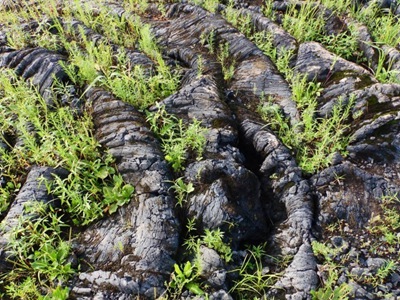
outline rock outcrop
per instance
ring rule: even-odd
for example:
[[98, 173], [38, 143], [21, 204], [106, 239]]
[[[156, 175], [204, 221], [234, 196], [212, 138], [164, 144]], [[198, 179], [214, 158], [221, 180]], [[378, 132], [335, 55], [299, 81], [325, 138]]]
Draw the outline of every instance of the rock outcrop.
[[[111, 46], [113, 69], [116, 73], [119, 56], [124, 52], [127, 74], [140, 67], [144, 81], [163, 72], [159, 68], [161, 58], [181, 83], [174, 92], [143, 109], [118, 98], [104, 81], [107, 72], [99, 67], [95, 82], [74, 83], [64, 66], [75, 63], [71, 55], [58, 39], [58, 50], [37, 45], [34, 41], [21, 49], [13, 49], [10, 42], [12, 30], [0, 19], [0, 68], [12, 70], [42, 96], [50, 111], [69, 105], [78, 115], [87, 112], [93, 123], [93, 136], [114, 159], [114, 167], [126, 183], [135, 187], [135, 193], [127, 204], [84, 227], [73, 225], [71, 231], [71, 260], [79, 260], [79, 268], [65, 285], [70, 289], [69, 298], [74, 299], [151, 299], [166, 297], [185, 299], [206, 299], [205, 292], [212, 299], [238, 299], [242, 297], [270, 297], [276, 299], [315, 299], [315, 291], [329, 282], [324, 260], [345, 264], [335, 274], [333, 289], [345, 285], [352, 299], [370, 299], [388, 295], [399, 297], [400, 279], [398, 265], [378, 283], [372, 279], [389, 261], [400, 262], [394, 255], [400, 248], [400, 224], [392, 228], [395, 241], [391, 245], [384, 236], [375, 245], [372, 240], [377, 238], [371, 226], [382, 219], [385, 212], [382, 202], [387, 196], [396, 199], [389, 207], [399, 210], [400, 206], [396, 195], [400, 190], [400, 46], [380, 45], [379, 51], [373, 44], [375, 40], [368, 26], [316, 3], [317, 15], [325, 21], [323, 29], [327, 36], [346, 34], [351, 26], [358, 29], [357, 50], [365, 59], [345, 58], [327, 49], [322, 40], [299, 41], [284, 28], [283, 19], [291, 4], [283, 1], [271, 1], [270, 5], [274, 18], [266, 16], [260, 1], [234, 1], [216, 6], [212, 9], [184, 1], [177, 3], [155, 3], [143, 9], [116, 2], [99, 4], [95, 1], [85, 1], [85, 7], [94, 19], [105, 8], [109, 16], [128, 23], [125, 29], [138, 36], [136, 44], [124, 45], [109, 41], [100, 25], [92, 26], [73, 8], [67, 17], [63, 3], [58, 3], [57, 20], [45, 17], [42, 25], [27, 19], [21, 29], [28, 34], [45, 30], [76, 44], [85, 51], [85, 42]], [[332, 158], [328, 166], [322, 165], [312, 174], [301, 169], [297, 150], [281, 136], [286, 129], [300, 136], [306, 126], [304, 107], [297, 103], [292, 80], [296, 75], [320, 87], [315, 99], [315, 109], [309, 117], [319, 123], [329, 120], [338, 106], [350, 111], [342, 120], [346, 144], [343, 151], [326, 154]], [[57, 197], [41, 182], [69, 176], [64, 168], [27, 165], [19, 179], [22, 186], [1, 216], [0, 243], [0, 274], [4, 276], [13, 269], [13, 257], [7, 253], [8, 234], [17, 224], [18, 218], [36, 218], [24, 210], [25, 202], [36, 201], [60, 208]], [[165, 141], [153, 131], [147, 116], [163, 110], [187, 127], [196, 120], [204, 128], [206, 142], [201, 157], [186, 153], [184, 167], [175, 171], [163, 152]], [[244, 277], [242, 268], [251, 258], [249, 248], [265, 245], [257, 264], [261, 280], [274, 280], [255, 292], [236, 288]], [[201, 242], [207, 231], [223, 232], [220, 244], [229, 245], [229, 257], [211, 243]], [[2, 132], [1, 153], [7, 153], [11, 148], [24, 146], [17, 133], [13, 136]], [[191, 185], [183, 203], [177, 204], [173, 183], [178, 179]], [[176, 294], [170, 289], [178, 287], [176, 269], [190, 260], [192, 268]], [[255, 33], [264, 33], [276, 53], [270, 57], [254, 39]], [[0, 10], [17, 13], [28, 4], [16, 1], [0, 1]], [[378, 73], [381, 53], [387, 55], [383, 64], [397, 83], [383, 82]], [[149, 27], [155, 43], [140, 36], [140, 27], [130, 28], [139, 21]], [[261, 107], [266, 104], [281, 117], [279, 127], [271, 116], [262, 116]], [[316, 242], [323, 242], [333, 250], [325, 258], [314, 248]], [[52, 89], [56, 82], [68, 87], [69, 95], [61, 95]], [[399, 6], [378, 1], [383, 8], [398, 16]], [[191, 253], [187, 250], [188, 240], [192, 234], [199, 240]], [[238, 20], [235, 25], [228, 20], [228, 9], [234, 9]], [[286, 66], [292, 76], [282, 70], [282, 56], [291, 53]], [[5, 189], [7, 176], [0, 175], [0, 187]], [[156, 47], [162, 49], [162, 56], [155, 55]], [[3, 173], [3, 160], [0, 156], [0, 169]], [[368, 7], [368, 0], [358, 4]], [[252, 265], [245, 272], [255, 272]], [[309, 142], [302, 146], [314, 149]], [[26, 130], [35, 134], [34, 126]], [[248, 31], [242, 30], [247, 21]], [[377, 245], [377, 251], [368, 248]]]

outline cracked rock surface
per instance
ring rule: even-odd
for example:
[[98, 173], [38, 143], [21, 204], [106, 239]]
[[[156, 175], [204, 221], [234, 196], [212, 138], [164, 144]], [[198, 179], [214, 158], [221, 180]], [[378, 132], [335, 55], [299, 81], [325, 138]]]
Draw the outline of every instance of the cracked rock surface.
[[[384, 212], [383, 200], [400, 192], [400, 84], [380, 82], [377, 73], [379, 52], [369, 44], [374, 40], [366, 25], [318, 5], [318, 14], [326, 20], [324, 31], [333, 36], [345, 33], [351, 25], [358, 29], [357, 49], [365, 59], [361, 60], [340, 57], [318, 41], [299, 41], [284, 28], [282, 20], [290, 5], [285, 1], [270, 1], [275, 18], [266, 17], [261, 1], [231, 1], [236, 13], [251, 24], [251, 33], [241, 32], [240, 26], [227, 20], [227, 3], [218, 5], [213, 13], [189, 1], [168, 1], [159, 5], [154, 3], [141, 13], [131, 11], [121, 0], [103, 3], [111, 16], [133, 22], [138, 18], [149, 28], [165, 62], [179, 79], [179, 86], [174, 92], [144, 109], [122, 100], [105, 85], [89, 83], [78, 87], [64, 67], [73, 62], [66, 48], [48, 49], [34, 43], [20, 49], [10, 44], [10, 29], [0, 20], [0, 68], [13, 70], [43, 97], [48, 109], [58, 109], [52, 87], [57, 81], [67, 85], [70, 93], [62, 103], [80, 112], [87, 110], [93, 123], [93, 136], [115, 160], [115, 168], [126, 183], [135, 187], [135, 194], [129, 202], [85, 227], [76, 226], [71, 234], [71, 258], [79, 260], [79, 268], [65, 285], [70, 289], [70, 299], [154, 299], [171, 296], [169, 283], [176, 275], [176, 267], [191, 261], [199, 269], [194, 282], [208, 294], [207, 299], [240, 299], [249, 295], [234, 289], [243, 277], [239, 271], [249, 258], [253, 247], [264, 245], [265, 255], [261, 257], [262, 276], [277, 278], [253, 297], [273, 299], [315, 299], [313, 292], [328, 282], [326, 259], [342, 265], [337, 272], [337, 286], [344, 284], [350, 287], [347, 296], [353, 299], [377, 299], [381, 296], [400, 297], [400, 276], [398, 252], [400, 248], [400, 225], [392, 230], [397, 240], [392, 246], [371, 230], [373, 224], [382, 220]], [[260, 107], [267, 101], [297, 135], [304, 129], [301, 106], [296, 102], [293, 80], [281, 70], [278, 62], [288, 51], [292, 54], [288, 63], [295, 76], [304, 76], [306, 82], [313, 82], [321, 88], [316, 97], [314, 119], [321, 123], [331, 117], [337, 107], [351, 104], [343, 133], [348, 139], [344, 151], [332, 153], [331, 161], [311, 174], [299, 168], [298, 152], [282, 138], [283, 128], [274, 126], [273, 120], [260, 117]], [[13, 267], [13, 259], [7, 252], [8, 234], [20, 217], [35, 218], [24, 211], [24, 203], [34, 200], [57, 207], [59, 201], [41, 183], [41, 178], [51, 181], [55, 175], [63, 178], [69, 174], [65, 169], [46, 166], [29, 166], [21, 180], [22, 186], [7, 210], [0, 215], [0, 275], [6, 275]], [[112, 51], [115, 66], [121, 52], [126, 55], [126, 69], [130, 72], [142, 68], [144, 81], [157, 74], [159, 61], [138, 42], [127, 46], [109, 40], [98, 26], [89, 26], [77, 12], [71, 20], [60, 18], [61, 27], [52, 33], [56, 36], [71, 29], [67, 39], [81, 46], [86, 40], [98, 47], [107, 43]], [[165, 141], [153, 131], [148, 116], [162, 110], [180, 120], [184, 127], [198, 121], [205, 129], [206, 143], [200, 158], [188, 153], [183, 170], [174, 170], [164, 153]], [[191, 222], [195, 225], [196, 238], [201, 239], [210, 231], [223, 231], [222, 241], [230, 247], [231, 255], [228, 260], [222, 251], [205, 242], [195, 245], [197, 254], [186, 254]], [[383, 45], [382, 50], [394, 70], [400, 70], [400, 46]], [[192, 189], [179, 206], [172, 182], [179, 179], [191, 184]], [[264, 51], [250, 35], [266, 33], [275, 52], [274, 57]], [[20, 30], [33, 35], [53, 23], [45, 18], [44, 25], [27, 20]], [[11, 147], [24, 147], [17, 134], [11, 139], [1, 134], [0, 147], [6, 151]], [[205, 295], [196, 295], [186, 282], [176, 299], [206, 299]], [[373, 280], [390, 259], [397, 266], [378, 284]], [[18, 12], [22, 7], [16, 1], [0, 1], [0, 10]], [[314, 249], [316, 242], [324, 243], [334, 251], [327, 259]], [[95, 1], [84, 1], [95, 16], [99, 14], [99, 4]], [[381, 6], [398, 15], [399, 7], [382, 2]], [[106, 73], [98, 66], [99, 80]], [[0, 173], [1, 188], [7, 185]], [[227, 63], [233, 70], [227, 77]], [[398, 201], [390, 207], [399, 210]], [[0, 169], [3, 173], [3, 161], [0, 157]], [[400, 71], [394, 77], [400, 80]], [[36, 130], [28, 128], [33, 136]]]

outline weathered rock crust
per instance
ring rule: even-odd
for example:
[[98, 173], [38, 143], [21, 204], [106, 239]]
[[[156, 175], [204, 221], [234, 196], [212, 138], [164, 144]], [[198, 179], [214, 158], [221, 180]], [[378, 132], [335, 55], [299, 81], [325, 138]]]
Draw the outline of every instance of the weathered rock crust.
[[[207, 128], [207, 143], [201, 160], [189, 159], [184, 172], [175, 175], [164, 159], [160, 142], [150, 130], [144, 113], [102, 89], [90, 87], [85, 93], [86, 102], [93, 119], [95, 138], [116, 158], [116, 166], [126, 182], [135, 186], [135, 195], [127, 205], [118, 209], [117, 213], [100, 220], [86, 228], [73, 240], [73, 252], [83, 263], [80, 272], [70, 283], [72, 297], [79, 299], [130, 299], [138, 295], [145, 298], [155, 298], [163, 293], [175, 263], [179, 263], [184, 235], [184, 226], [188, 218], [195, 218], [200, 233], [207, 229], [221, 229], [234, 250], [240, 252], [246, 243], [257, 244], [267, 242], [271, 253], [293, 257], [267, 296], [290, 299], [311, 299], [310, 292], [318, 286], [317, 261], [310, 244], [320, 235], [319, 229], [341, 219], [357, 229], [367, 225], [382, 196], [396, 193], [400, 191], [399, 164], [400, 153], [399, 121], [400, 85], [379, 83], [370, 71], [357, 64], [335, 56], [316, 42], [299, 43], [276, 23], [264, 17], [256, 8], [243, 4], [239, 14], [249, 15], [256, 31], [269, 32], [279, 55], [289, 50], [295, 53], [292, 63], [296, 73], [321, 83], [324, 89], [318, 99], [318, 118], [328, 117], [336, 104], [346, 105], [351, 97], [356, 100], [348, 120], [350, 141], [347, 158], [337, 154], [331, 166], [320, 171], [310, 177], [303, 174], [295, 161], [293, 149], [288, 149], [258, 116], [256, 109], [263, 97], [269, 97], [279, 106], [292, 125], [299, 123], [299, 114], [288, 84], [268, 57], [218, 13], [213, 14], [195, 5], [183, 3], [168, 5], [164, 20], [148, 21], [167, 58], [183, 68], [180, 88], [176, 93], [160, 101], [167, 112], [181, 118], [187, 124], [196, 118]], [[17, 75], [31, 82], [51, 107], [53, 103], [51, 88], [55, 80], [69, 82], [68, 78], [59, 61], [68, 63], [68, 57], [43, 48], [12, 49], [5, 46], [6, 34], [0, 34], [0, 67], [14, 69]], [[65, 170], [34, 166], [2, 222], [6, 224], [0, 235], [0, 273], [7, 273], [11, 264], [5, 262], [8, 231], [15, 225], [16, 218], [24, 215], [23, 204], [29, 200], [58, 204], [39, 181], [41, 177], [51, 180], [53, 175], [66, 176]], [[207, 280], [213, 299], [232, 299], [228, 292], [234, 278], [228, 271], [239, 267], [238, 262], [225, 263], [215, 250], [202, 245], [200, 249], [202, 269], [201, 278]], [[204, 36], [213, 35], [215, 45], [228, 45], [229, 58], [236, 68], [231, 79], [224, 80], [222, 68], [215, 55], [209, 53], [213, 45], [204, 43]], [[170, 183], [178, 177], [193, 183], [194, 189], [181, 209], [177, 209]], [[377, 62], [377, 51], [368, 45], [371, 38], [366, 27], [359, 23], [359, 46], [374, 70]], [[138, 50], [126, 49], [131, 66], [140, 65], [144, 67], [148, 76], [156, 72], [152, 60]], [[69, 24], [76, 32], [76, 39], [82, 34], [96, 43], [107, 42], [104, 37], [76, 20]], [[393, 62], [393, 67], [400, 70], [400, 55], [398, 49], [383, 46], [384, 51]], [[326, 30], [337, 35], [342, 30], [335, 25], [347, 22], [329, 14]], [[112, 3], [109, 12], [128, 18], [133, 17], [118, 4]], [[285, 3], [276, 1], [273, 8], [284, 11]], [[9, 1], [2, 1], [0, 7], [16, 9]], [[116, 54], [120, 46], [111, 45]], [[221, 12], [226, 8], [221, 4], [217, 10]]]

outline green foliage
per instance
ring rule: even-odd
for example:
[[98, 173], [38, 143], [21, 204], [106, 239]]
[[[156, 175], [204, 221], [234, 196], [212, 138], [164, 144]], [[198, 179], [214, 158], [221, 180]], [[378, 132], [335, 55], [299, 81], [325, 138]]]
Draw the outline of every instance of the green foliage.
[[[358, 37], [358, 33], [354, 26], [350, 25], [348, 30], [335, 35], [327, 35], [324, 28], [325, 24], [323, 17], [323, 9], [312, 3], [302, 3], [299, 10], [295, 3], [289, 6], [288, 10], [283, 17], [282, 26], [300, 42], [311, 41], [316, 41], [321, 43], [330, 51], [346, 59], [352, 59], [359, 56], [358, 45], [357, 41]], [[271, 50], [277, 51], [272, 47], [266, 47], [258, 35], [268, 35], [268, 33], [262, 32], [257, 32], [248, 38], [255, 41], [256, 45], [275, 61], [274, 55], [270, 55]], [[334, 1], [326, 0], [321, 3], [333, 9], [335, 7], [339, 10], [347, 9], [349, 5], [348, 0], [339, 1]], [[272, 1], [267, 0], [263, 12], [267, 17], [274, 18], [272, 7]]]
[[349, 300], [348, 294], [349, 295], [351, 291], [351, 287], [347, 283], [343, 283], [338, 286], [337, 285], [338, 276], [338, 272], [335, 267], [331, 267], [331, 269], [328, 269], [328, 277], [324, 285], [316, 290], [311, 290], [311, 295], [313, 300]]
[[19, 282], [15, 282], [11, 281], [7, 287], [6, 285], [5, 291], [8, 297], [14, 298], [15, 299], [30, 299], [28, 300], [38, 299], [41, 297], [40, 293], [37, 288], [38, 283], [31, 277], [27, 277], [27, 278]]
[[[171, 279], [167, 285], [166, 297], [162, 299], [178, 299], [184, 290], [186, 289], [196, 295], [208, 297], [203, 290], [201, 284], [199, 284], [201, 273], [201, 253], [200, 247], [203, 245], [215, 250], [226, 262], [230, 262], [232, 258], [232, 251], [230, 246], [223, 241], [224, 233], [218, 229], [212, 230], [206, 229], [203, 236], [191, 235], [186, 240], [184, 244], [187, 248], [188, 252], [187, 254], [194, 257], [192, 261], [188, 261], [184, 264], [180, 266], [177, 264], [174, 265], [174, 271], [171, 275]], [[187, 226], [189, 235], [195, 229], [195, 219], [188, 220]]]
[[[53, 183], [43, 180], [51, 194], [57, 196], [61, 203], [60, 211], [53, 211], [51, 207], [26, 207], [25, 212], [41, 215], [36, 219], [22, 218], [10, 234], [9, 251], [16, 260], [14, 269], [8, 274], [5, 287], [8, 295], [13, 298], [23, 298], [40, 299], [38, 290], [44, 290], [47, 296], [42, 299], [68, 299], [68, 290], [57, 286], [65, 282], [75, 272], [67, 261], [70, 248], [69, 243], [63, 240], [65, 232], [70, 225], [62, 223], [63, 214], [67, 214], [75, 225], [86, 225], [99, 218], [105, 213], [113, 213], [120, 206], [130, 201], [134, 188], [128, 184], [123, 184], [122, 177], [115, 172], [112, 157], [104, 152], [92, 134], [92, 122], [86, 113], [79, 117], [70, 108], [57, 106], [57, 102], [50, 108], [36, 90], [18, 78], [10, 71], [2, 70], [0, 76], [0, 87], [1, 93], [0, 102], [3, 112], [0, 118], [0, 131], [12, 136], [18, 134], [20, 143], [9, 151], [1, 150], [1, 161], [8, 183], [2, 190], [1, 199], [2, 209], [6, 208], [9, 202], [20, 186], [14, 175], [34, 165], [44, 165], [58, 168], [62, 167], [70, 172], [66, 179], [55, 176]], [[63, 92], [68, 88], [60, 85], [54, 88], [55, 98], [58, 91]]]
[[400, 42], [400, 25], [396, 16], [392, 12], [384, 13], [379, 6], [378, 2], [371, 2], [368, 6], [362, 7], [352, 12], [352, 16], [367, 26], [376, 43], [377, 46], [384, 44], [394, 47], [398, 46]]
[[388, 277], [390, 275], [397, 271], [398, 267], [398, 266], [395, 261], [391, 260], [388, 260], [377, 270], [375, 274], [371, 276], [372, 280], [372, 285], [376, 287], [383, 284]]
[[112, 50], [110, 46], [105, 44], [88, 41], [84, 37], [85, 43], [85, 51], [81, 49], [76, 41], [69, 42], [64, 45], [70, 56], [68, 64], [63, 64], [64, 69], [68, 75], [75, 84], [80, 84], [85, 82], [92, 83], [101, 78], [101, 72], [105, 72], [110, 69], [112, 62]]
[[[190, 235], [188, 239], [186, 239], [185, 244], [188, 250], [194, 253], [197, 261], [199, 260], [200, 252], [200, 246], [202, 245], [206, 246], [211, 249], [214, 249], [221, 257], [224, 261], [228, 263], [232, 260], [232, 251], [230, 245], [224, 242], [224, 233], [219, 228], [214, 230], [206, 229], [205, 234], [201, 236], [194, 235]], [[188, 229], [189, 233], [194, 229], [194, 223], [189, 223]]]
[[[264, 268], [264, 260], [267, 256], [267, 255], [264, 249], [265, 245], [258, 246], [253, 246], [248, 252], [241, 266], [237, 271], [240, 279], [236, 281], [230, 291], [240, 296], [240, 299], [266, 299], [265, 296], [268, 290], [278, 281], [282, 274], [278, 272], [273, 273], [269, 273], [268, 268]], [[281, 268], [286, 267], [287, 261], [276, 260], [276, 264], [281, 266]]]
[[169, 76], [165, 77], [162, 73], [158, 73], [152, 76], [148, 76], [142, 66], [135, 66], [131, 69], [127, 68], [128, 64], [121, 64], [120, 70], [115, 72], [107, 73], [104, 81], [99, 82], [102, 84], [113, 92], [118, 98], [139, 108], [144, 109], [155, 103], [155, 101], [165, 98], [174, 92], [177, 86], [177, 79]]
[[330, 9], [339, 14], [342, 14], [354, 10], [353, 6], [354, 2], [351, 0], [321, 0], [321, 4], [327, 8]]
[[317, 300], [323, 299], [324, 300], [343, 300], [349, 299], [348, 296], [352, 290], [350, 286], [346, 283], [343, 283], [337, 286], [337, 282], [339, 277], [339, 270], [340, 266], [335, 263], [334, 258], [341, 252], [341, 248], [333, 248], [323, 243], [312, 241], [312, 248], [315, 256], [320, 257], [320, 259], [324, 264], [324, 270], [328, 273], [326, 281], [322, 283], [322, 286], [316, 290], [311, 291], [312, 299]]
[[201, 296], [205, 294], [198, 283], [195, 282], [199, 275], [198, 268], [189, 261], [187, 261], [181, 268], [178, 264], [174, 264], [174, 271], [171, 275], [170, 281], [167, 285], [167, 292], [170, 296], [166, 299], [178, 299], [184, 290], [185, 288], [194, 294]]
[[58, 289], [58, 286], [66, 282], [75, 272], [68, 261], [70, 247], [70, 243], [63, 240], [63, 232], [68, 226], [61, 220], [63, 216], [58, 214], [52, 207], [40, 202], [32, 202], [25, 206], [26, 213], [37, 216], [35, 218], [21, 217], [16, 226], [12, 228], [9, 234], [9, 241], [7, 248], [14, 262], [14, 268], [7, 275], [5, 279], [9, 284], [6, 288], [7, 294], [11, 297], [16, 298], [23, 295], [30, 295], [35, 296], [39, 295], [37, 291], [37, 285], [45, 290], [47, 295], [51, 294]]
[[218, 253], [227, 263], [231, 261], [232, 259], [232, 251], [230, 245], [226, 244], [223, 240], [224, 234], [218, 227], [218, 229], [212, 230], [206, 229], [205, 231], [205, 235], [201, 236], [200, 243], [205, 245], [209, 248], [213, 249], [218, 252]]
[[324, 243], [314, 241], [313, 240], [312, 245], [313, 252], [315, 256], [320, 257], [321, 260], [326, 261], [330, 263], [333, 263], [333, 259], [341, 252], [341, 248], [334, 248], [329, 246]]
[[394, 61], [392, 60], [387, 61], [387, 57], [383, 50], [382, 50], [378, 48], [379, 56], [378, 63], [374, 72], [376, 79], [383, 83], [400, 83], [400, 71], [398, 70], [392, 69], [392, 68]]
[[383, 241], [385, 245], [392, 246], [400, 246], [400, 215], [399, 208], [400, 202], [397, 195], [388, 195], [382, 197], [381, 202], [382, 200], [381, 208], [383, 213], [371, 217], [369, 224], [367, 228], [370, 233], [378, 237], [383, 237]]
[[223, 75], [225, 80], [229, 80], [233, 77], [235, 69], [235, 61], [230, 58], [229, 48], [229, 44], [227, 43], [223, 43], [225, 44], [220, 44], [219, 47], [217, 57], [221, 65]]
[[202, 74], [203, 76], [203, 70], [204, 72], [203, 68], [204, 68], [203, 62], [204, 64], [202, 55], [198, 55], [197, 58], [197, 78], [201, 78]]
[[273, 1], [269, 0], [265, 0], [264, 3], [264, 5], [262, 7], [262, 12], [265, 16], [273, 21], [275, 21], [276, 18], [275, 13], [273, 9]]
[[398, 47], [400, 44], [400, 26], [399, 22], [398, 17], [391, 12], [389, 13], [368, 21], [373, 22], [370, 26], [372, 29], [372, 33], [375, 38], [377, 42], [388, 45], [394, 47]]
[[133, 12], [135, 12], [141, 14], [145, 12], [149, 5], [148, 1], [146, 0], [127, 0], [129, 1], [124, 1], [125, 7], [128, 11]]
[[250, 37], [251, 41], [255, 43], [260, 50], [262, 50], [264, 54], [268, 56], [272, 61], [276, 63], [277, 59], [277, 49], [273, 44], [273, 37], [271, 33], [267, 33], [266, 31], [261, 31], [255, 33]]
[[[350, 114], [350, 110], [354, 102], [353, 96], [346, 104], [340, 97], [331, 114], [325, 118], [315, 118], [318, 112], [317, 99], [322, 90], [321, 83], [307, 82], [307, 76], [295, 75], [293, 70], [288, 66], [293, 55], [292, 51], [286, 51], [281, 49], [279, 54], [273, 43], [272, 34], [264, 31], [254, 32], [250, 19], [244, 20], [239, 11], [234, 8], [231, 2], [223, 13], [228, 21], [237, 27], [265, 53], [274, 63], [291, 86], [293, 97], [301, 114], [301, 120], [296, 124], [291, 124], [283, 115], [279, 106], [274, 103], [274, 99], [270, 97], [266, 99], [262, 96], [258, 110], [262, 117], [267, 123], [278, 135], [284, 144], [289, 148], [293, 150], [300, 167], [307, 173], [313, 173], [319, 169], [329, 165], [335, 152], [340, 152], [344, 155], [349, 139], [344, 134], [348, 127], [345, 123]], [[303, 3], [299, 10], [295, 4], [290, 5], [288, 10], [283, 17], [283, 27], [301, 42], [313, 40], [322, 42], [328, 49], [345, 58], [351, 58], [357, 54], [357, 38], [358, 34], [355, 29], [336, 35], [324, 35], [324, 20], [318, 7], [312, 3]], [[225, 81], [233, 77], [234, 69], [230, 73], [226, 59], [229, 55], [223, 55], [219, 54], [218, 58], [222, 65]], [[219, 53], [228, 53], [229, 48], [221, 44]], [[272, 10], [271, 1], [267, 1], [268, 10]]]
[[195, 155], [196, 159], [201, 160], [206, 142], [205, 134], [207, 129], [201, 126], [201, 122], [194, 119], [192, 123], [188, 125], [184, 124], [182, 119], [179, 119], [174, 116], [167, 113], [164, 106], [159, 106], [157, 111], [152, 113], [148, 113], [147, 120], [150, 124], [152, 131], [156, 133], [162, 142], [162, 149], [165, 155], [165, 159], [170, 163], [174, 171], [177, 172], [184, 169], [184, 163], [188, 157], [191, 150]]
[[241, 32], [247, 36], [250, 36], [252, 32], [253, 27], [250, 14], [242, 14], [239, 10], [234, 8], [234, 1], [230, 0], [228, 4], [223, 12], [223, 15], [228, 22], [230, 23]]
[[[129, 202], [134, 191], [134, 187], [129, 184], [124, 184], [124, 182], [121, 175], [113, 175], [113, 182], [112, 186], [103, 186], [103, 195], [104, 197], [103, 202], [106, 206], [104, 210], [109, 212], [111, 214], [115, 212], [121, 206]], [[113, 171], [114, 169], [109, 168]]]
[[309, 2], [305, 2], [301, 4], [300, 10], [297, 8], [295, 3], [289, 5], [289, 7], [283, 17], [282, 24], [283, 28], [287, 31], [300, 42], [312, 41], [316, 40], [319, 36], [323, 34], [325, 22], [322, 16], [318, 11], [318, 6], [313, 3]]
[[361, 56], [358, 49], [358, 32], [354, 26], [349, 26], [349, 32], [343, 32], [336, 35], [323, 35], [317, 40], [320, 42], [326, 47], [326, 49], [333, 53], [334, 53], [343, 58], [349, 60], [353, 59], [355, 57]]
[[205, 9], [211, 12], [212, 13], [216, 13], [217, 7], [218, 9], [219, 1], [220, 0], [191, 0], [194, 4], [202, 6]]
[[[0, 85], [4, 92], [4, 96], [0, 101], [5, 107], [3, 115], [4, 119], [0, 122], [3, 128], [13, 127], [22, 140], [22, 146], [13, 148], [10, 154], [15, 156], [14, 161], [31, 165], [35, 164], [66, 168], [70, 173], [67, 179], [56, 178], [51, 188], [52, 192], [59, 197], [62, 203], [70, 214], [75, 224], [85, 225], [102, 216], [105, 209], [109, 206], [113, 207], [112, 212], [116, 209], [115, 205], [122, 205], [130, 200], [128, 191], [132, 192], [133, 187], [123, 187], [118, 176], [110, 177], [115, 172], [112, 166], [113, 160], [111, 156], [102, 153], [100, 145], [91, 134], [92, 124], [89, 116], [85, 114], [78, 119], [71, 109], [64, 107], [60, 107], [51, 111], [39, 94], [25, 83], [19, 80], [10, 72], [4, 72], [0, 79]], [[107, 186], [115, 193], [105, 199], [102, 194], [104, 187], [107, 192]], [[105, 170], [107, 170], [107, 176], [104, 176]]]
[[[13, 181], [8, 181], [5, 187], [0, 187], [0, 213], [1, 213], [7, 210], [9, 206], [12, 196], [14, 196], [19, 190], [22, 184], [18, 183], [14, 183]], [[2, 152], [0, 149], [0, 157], [2, 156], [1, 153]]]
[[307, 82], [306, 76], [301, 76], [295, 75], [291, 83], [293, 98], [296, 103], [301, 114], [300, 122], [294, 125], [284, 118], [279, 107], [275, 104], [272, 98], [269, 98], [260, 105], [258, 110], [262, 117], [267, 123], [278, 135], [283, 143], [289, 148], [295, 151], [295, 155], [299, 165], [305, 172], [311, 174], [323, 167], [327, 167], [330, 163], [335, 152], [344, 154], [350, 138], [344, 134], [348, 126], [346, 122], [350, 115], [354, 102], [354, 96], [350, 96], [346, 102], [340, 97], [332, 111], [331, 115], [324, 118], [316, 118], [317, 108], [317, 98], [320, 94], [321, 90], [320, 83], [311, 82]]
[[191, 182], [187, 183], [184, 182], [182, 177], [180, 177], [173, 181], [173, 186], [170, 188], [174, 189], [176, 196], [177, 203], [181, 208], [183, 205], [183, 203], [187, 201], [187, 199], [188, 195], [194, 191], [194, 188], [192, 183]]
[[105, 43], [88, 41], [82, 29], [80, 31], [83, 47], [82, 47], [75, 41], [69, 41], [64, 38], [64, 45], [70, 56], [68, 64], [63, 64], [65, 71], [75, 84], [83, 85], [85, 83], [92, 85], [101, 86], [110, 90], [119, 98], [141, 109], [146, 108], [157, 101], [166, 97], [176, 91], [178, 84], [179, 78], [170, 71], [163, 60], [160, 49], [157, 46], [151, 33], [149, 25], [142, 25], [138, 19], [134, 19], [130, 24], [131, 31], [135, 31], [141, 50], [156, 62], [156, 72], [153, 74], [146, 72], [142, 66], [138, 65], [132, 66], [125, 52], [121, 50], [117, 53], [114, 52], [111, 45]]
[[208, 47], [208, 50], [210, 54], [214, 54], [216, 50], [215, 43], [216, 34], [214, 30], [212, 30], [208, 33], [207, 34], [203, 32], [200, 37], [200, 42], [203, 46]]

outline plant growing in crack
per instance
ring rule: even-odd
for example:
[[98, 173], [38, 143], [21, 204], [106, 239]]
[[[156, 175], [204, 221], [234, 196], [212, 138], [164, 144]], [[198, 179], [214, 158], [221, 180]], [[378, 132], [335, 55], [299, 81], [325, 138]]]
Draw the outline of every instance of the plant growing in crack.
[[314, 300], [320, 299], [329, 300], [334, 300], [349, 299], [348, 295], [349, 295], [352, 290], [350, 286], [345, 282], [338, 285], [337, 282], [339, 278], [339, 272], [340, 266], [335, 263], [335, 257], [341, 252], [341, 248], [334, 248], [322, 243], [313, 240], [312, 244], [312, 248], [315, 255], [320, 258], [323, 263], [323, 272], [327, 273], [326, 280], [322, 282], [322, 286], [315, 290], [311, 291], [311, 295]]
[[288, 257], [280, 259], [269, 256], [264, 249], [266, 244], [256, 246], [252, 246], [247, 250], [247, 254], [242, 263], [239, 269], [233, 271], [238, 272], [239, 278], [231, 289], [230, 292], [231, 292], [247, 299], [266, 299], [268, 290], [282, 277], [282, 273], [278, 272], [270, 272], [270, 269], [265, 264], [265, 259], [268, 258], [273, 260], [274, 265], [278, 266], [279, 264], [281, 269], [285, 268], [290, 260]]
[[156, 133], [162, 142], [162, 149], [165, 155], [165, 159], [170, 163], [175, 172], [182, 171], [184, 168], [184, 164], [188, 157], [191, 150], [194, 154], [196, 159], [200, 160], [205, 147], [206, 141], [205, 135], [207, 131], [207, 129], [201, 126], [201, 122], [194, 119], [193, 122], [188, 125], [184, 124], [182, 119], [179, 119], [172, 115], [167, 113], [164, 106], [157, 105], [159, 106], [155, 112], [149, 112], [147, 115], [147, 121], [149, 122], [151, 130]]
[[170, 187], [175, 191], [177, 203], [176, 205], [178, 205], [183, 208], [183, 204], [187, 201], [188, 195], [194, 191], [193, 183], [192, 182], [186, 183], [183, 181], [183, 177], [181, 177], [171, 182], [174, 184]]
[[229, 48], [229, 44], [226, 42], [227, 43], [220, 44], [219, 47], [217, 55], [218, 61], [220, 62], [224, 79], [225, 80], [229, 80], [233, 78], [235, 70], [235, 61], [230, 58]]

